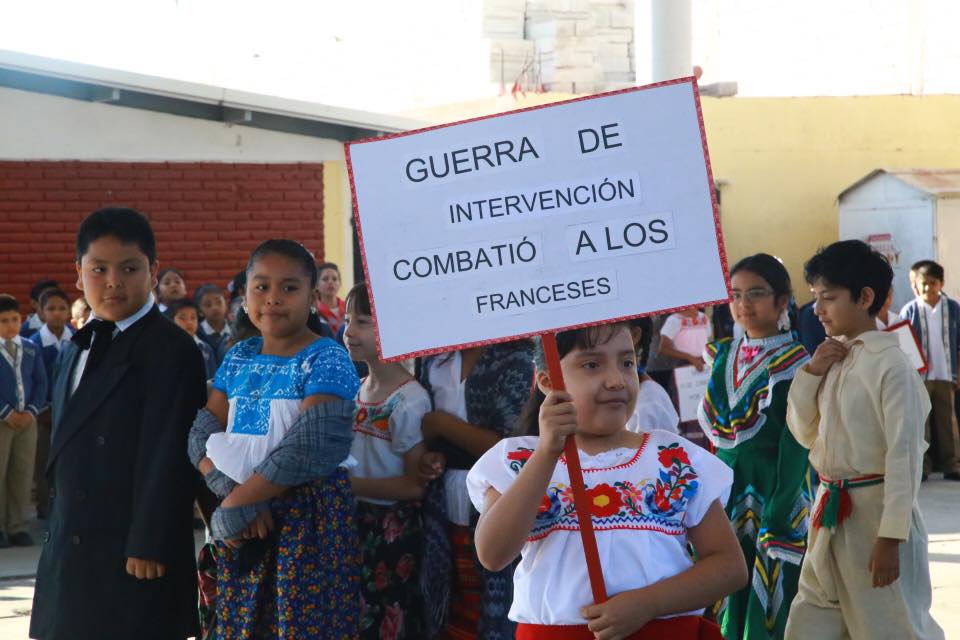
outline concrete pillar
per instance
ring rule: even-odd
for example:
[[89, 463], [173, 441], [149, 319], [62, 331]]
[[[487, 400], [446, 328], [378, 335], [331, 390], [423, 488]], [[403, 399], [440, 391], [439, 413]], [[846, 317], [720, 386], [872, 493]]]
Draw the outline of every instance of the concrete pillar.
[[652, 81], [656, 82], [693, 75], [692, 52], [692, 19], [691, 0], [651, 0], [650, 26], [651, 66]]

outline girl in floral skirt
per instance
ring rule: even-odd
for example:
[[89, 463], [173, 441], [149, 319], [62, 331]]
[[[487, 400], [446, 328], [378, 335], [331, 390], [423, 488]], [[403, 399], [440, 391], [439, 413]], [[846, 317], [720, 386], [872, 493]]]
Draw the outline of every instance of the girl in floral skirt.
[[419, 583], [419, 572], [423, 543], [423, 534], [419, 500], [425, 491], [418, 474], [420, 459], [426, 450], [421, 429], [421, 420], [431, 409], [430, 397], [401, 364], [379, 361], [369, 296], [365, 283], [358, 283], [347, 295], [344, 339], [352, 360], [365, 362], [370, 370], [357, 395], [353, 426], [354, 439], [350, 455], [359, 463], [352, 473], [351, 482], [357, 499], [357, 517], [362, 553], [362, 592], [361, 637], [370, 640], [418, 639], [423, 637], [423, 605]]
[[207, 407], [199, 413], [191, 431], [189, 455], [213, 491], [223, 499], [211, 518], [210, 528], [215, 544], [217, 583], [215, 602], [216, 619], [207, 636], [218, 639], [354, 640], [359, 630], [359, 551], [354, 518], [355, 506], [345, 465], [349, 458], [354, 398], [360, 383], [345, 349], [329, 338], [320, 338], [308, 329], [307, 320], [315, 306], [317, 274], [313, 257], [301, 244], [288, 240], [268, 240], [255, 249], [248, 264], [247, 314], [263, 335], [235, 344], [218, 370]]
[[[567, 392], [552, 390], [541, 349], [537, 350], [537, 390], [520, 422], [529, 435], [502, 440], [480, 459], [467, 476], [470, 497], [482, 514], [476, 530], [477, 553], [484, 566], [494, 571], [522, 556], [514, 575], [514, 596], [509, 616], [518, 623], [516, 638], [605, 640], [670, 638], [676, 640], [720, 638], [718, 627], [700, 617], [704, 607], [746, 584], [747, 568], [723, 510], [733, 473], [711, 454], [677, 435], [659, 430], [636, 434], [624, 428], [638, 396], [636, 357], [628, 328], [620, 324], [563, 332], [557, 338]], [[563, 448], [567, 435], [575, 434], [582, 462], [588, 506], [593, 523], [609, 601], [594, 606]], [[691, 559], [687, 543], [692, 543], [697, 559]]]

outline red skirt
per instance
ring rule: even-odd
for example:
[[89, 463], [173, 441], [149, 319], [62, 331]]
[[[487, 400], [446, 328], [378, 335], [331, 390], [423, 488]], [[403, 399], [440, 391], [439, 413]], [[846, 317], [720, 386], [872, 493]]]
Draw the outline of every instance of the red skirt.
[[[654, 619], [632, 635], [628, 636], [627, 640], [723, 640], [719, 627], [715, 624], [699, 616], [682, 616], [672, 618]], [[517, 628], [516, 640], [594, 640], [594, 635], [586, 625], [537, 625], [520, 623]]]

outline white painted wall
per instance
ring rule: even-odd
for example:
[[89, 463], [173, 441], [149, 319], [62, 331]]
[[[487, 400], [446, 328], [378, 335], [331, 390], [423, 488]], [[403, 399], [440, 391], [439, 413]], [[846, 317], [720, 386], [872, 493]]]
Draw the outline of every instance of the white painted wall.
[[109, 105], [94, 103], [4, 88], [0, 88], [0, 159], [27, 160], [182, 161], [312, 163], [343, 159], [342, 144], [334, 140], [277, 132]]

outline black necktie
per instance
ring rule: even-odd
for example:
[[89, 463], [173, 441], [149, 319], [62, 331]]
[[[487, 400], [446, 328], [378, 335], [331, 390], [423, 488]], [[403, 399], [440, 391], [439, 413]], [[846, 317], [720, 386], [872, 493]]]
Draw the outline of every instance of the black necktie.
[[91, 375], [102, 363], [111, 344], [116, 326], [113, 322], [95, 319], [85, 324], [71, 340], [82, 349], [91, 348], [82, 375], [81, 381]]

